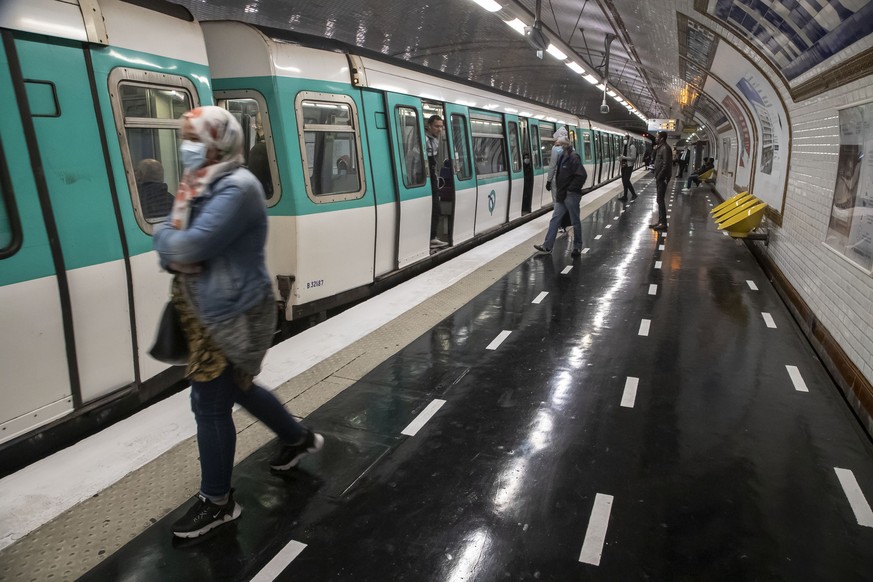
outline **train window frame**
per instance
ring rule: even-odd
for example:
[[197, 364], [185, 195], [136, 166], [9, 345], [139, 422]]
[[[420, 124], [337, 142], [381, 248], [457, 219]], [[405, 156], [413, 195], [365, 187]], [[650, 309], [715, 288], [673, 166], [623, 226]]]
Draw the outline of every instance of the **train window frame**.
[[[473, 176], [472, 152], [470, 148], [469, 131], [469, 125], [467, 121], [467, 116], [459, 113], [450, 113], [450, 120], [452, 131], [452, 138], [451, 151], [453, 163], [453, 174], [461, 181], [465, 181], [470, 180]], [[456, 146], [461, 145], [463, 151], [460, 159], [458, 156], [459, 152]], [[456, 126], [455, 124], [456, 120], [460, 123]]]
[[[268, 160], [273, 188], [272, 195], [266, 198], [267, 207], [275, 206], [282, 197], [281, 182], [278, 172], [278, 165], [271, 126], [269, 109], [262, 93], [253, 89], [234, 89], [232, 90], [217, 90], [212, 92], [217, 106], [225, 108], [221, 103], [228, 100], [252, 99], [257, 102], [261, 114]], [[244, 156], [248, 157], [245, 152]]]
[[[534, 169], [539, 170], [543, 168], [543, 162], [541, 136], [539, 129], [539, 125], [536, 125], [536, 131], [529, 131], [529, 135], [533, 138], [533, 142], [531, 145], [533, 162], [534, 164]], [[533, 126], [529, 126], [529, 128]]]
[[[505, 132], [508, 130], [503, 120], [497, 117], [471, 114], [470, 118], [471, 140], [473, 144], [472, 152], [474, 161], [477, 155], [477, 139], [499, 140], [500, 147], [500, 151], [503, 155], [503, 169], [501, 170], [486, 172], [479, 172], [478, 161], [475, 162], [477, 177], [484, 179], [498, 177], [504, 177], [509, 175], [509, 168], [507, 164], [507, 149]], [[499, 131], [489, 132], [475, 131], [476, 127], [475, 122], [486, 123], [499, 126]]]
[[[294, 103], [301, 163], [307, 197], [315, 204], [326, 204], [363, 198], [366, 190], [366, 177], [362, 150], [360, 125], [357, 104], [351, 96], [341, 94], [307, 91], [299, 91], [296, 96]], [[309, 154], [306, 139], [306, 132], [341, 133], [349, 133], [354, 135], [355, 155], [358, 178], [358, 189], [346, 192], [317, 194], [314, 190], [310, 171]], [[304, 102], [322, 103], [328, 105], [344, 105], [349, 107], [349, 125], [313, 124], [307, 124], [304, 112]]]
[[143, 212], [127, 132], [128, 128], [149, 129], [163, 129], [176, 131], [178, 140], [179, 119], [166, 119], [131, 117], [125, 117], [121, 97], [121, 86], [127, 85], [164, 90], [183, 90], [188, 97], [192, 109], [200, 106], [199, 96], [193, 82], [186, 77], [125, 67], [117, 67], [111, 71], [108, 77], [108, 87], [111, 106], [116, 125], [123, 164], [129, 190], [131, 203], [135, 219], [140, 228], [148, 235], [153, 235], [155, 225], [162, 223], [167, 218], [157, 219], [146, 219]]
[[522, 170], [522, 156], [520, 142], [520, 131], [519, 124], [513, 120], [507, 121], [507, 128], [509, 152], [510, 169], [511, 173], [520, 173]]
[[583, 148], [584, 160], [589, 161], [593, 160], [593, 155], [592, 136], [590, 131], [582, 131], [582, 140]]
[[0, 247], [0, 261], [16, 254], [21, 247], [23, 241], [23, 237], [19, 213], [15, 199], [13, 186], [2, 142], [0, 138], [0, 201], [9, 229], [9, 242], [4, 246]]
[[[400, 171], [405, 189], [411, 189], [425, 186], [429, 177], [428, 163], [425, 159], [425, 150], [422, 145], [424, 137], [421, 129], [424, 122], [424, 115], [416, 107], [406, 104], [400, 104], [395, 106], [393, 114], [397, 151], [401, 158]], [[401, 121], [400, 115], [401, 111], [411, 112], [415, 118], [415, 133], [412, 147], [407, 148], [406, 137], [402, 134], [404, 125]], [[417, 148], [418, 153], [416, 161], [420, 167], [421, 178], [418, 182], [411, 179], [409, 169], [410, 153], [415, 153]]]

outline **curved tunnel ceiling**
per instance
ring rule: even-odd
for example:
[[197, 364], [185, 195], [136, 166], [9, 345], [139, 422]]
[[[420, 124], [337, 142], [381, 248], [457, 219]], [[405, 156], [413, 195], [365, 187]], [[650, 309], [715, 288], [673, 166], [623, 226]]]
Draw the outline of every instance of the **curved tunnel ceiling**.
[[[696, 127], [695, 117], [703, 117], [717, 127], [725, 117], [719, 106], [700, 97], [718, 41], [711, 29], [718, 22], [767, 60], [788, 87], [808, 81], [810, 67], [833, 60], [852, 43], [869, 40], [873, 31], [873, 0], [837, 0], [804, 3], [762, 0], [753, 4], [739, 0], [540, 0], [540, 18], [547, 37], [599, 79], [607, 72], [610, 85], [650, 118], [674, 118]], [[610, 114], [600, 114], [603, 92], [547, 53], [539, 60], [522, 36], [503, 22], [517, 15], [527, 24], [533, 22], [538, 0], [497, 0], [502, 9], [492, 14], [470, 0], [436, 0], [419, 4], [398, 0], [325, 0], [317, 3], [286, 0], [172, 0], [187, 7], [199, 20], [229, 19], [331, 39], [427, 67], [460, 79], [493, 88], [595, 120], [636, 130], [646, 129], [644, 122], [610, 99]], [[606, 34], [616, 35], [611, 45], [608, 71], [604, 68]], [[870, 41], [864, 54], [873, 55]], [[792, 64], [802, 58], [803, 67]]]

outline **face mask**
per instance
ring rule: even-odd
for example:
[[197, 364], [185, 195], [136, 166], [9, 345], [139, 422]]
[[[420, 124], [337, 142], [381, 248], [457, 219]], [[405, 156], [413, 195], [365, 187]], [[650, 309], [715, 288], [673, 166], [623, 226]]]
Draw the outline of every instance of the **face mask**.
[[180, 155], [182, 160], [183, 166], [186, 170], [194, 170], [203, 166], [206, 160], [206, 154], [207, 148], [205, 144], [201, 142], [196, 142], [188, 140], [183, 140], [180, 149]]

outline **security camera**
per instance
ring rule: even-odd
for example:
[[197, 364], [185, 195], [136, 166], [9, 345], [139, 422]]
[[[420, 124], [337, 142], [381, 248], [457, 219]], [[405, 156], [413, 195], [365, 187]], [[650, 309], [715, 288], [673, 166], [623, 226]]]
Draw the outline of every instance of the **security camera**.
[[610, 110], [609, 106], [605, 103], [602, 103], [600, 107], [600, 113], [603, 114], [608, 114]]

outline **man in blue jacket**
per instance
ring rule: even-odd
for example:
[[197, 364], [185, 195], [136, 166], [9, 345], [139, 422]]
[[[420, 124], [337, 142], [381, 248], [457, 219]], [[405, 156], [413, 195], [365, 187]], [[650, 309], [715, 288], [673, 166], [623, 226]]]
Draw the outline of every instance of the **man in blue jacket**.
[[563, 152], [557, 164], [554, 188], [555, 198], [554, 210], [544, 243], [535, 247], [540, 253], [550, 253], [555, 241], [562, 217], [569, 213], [574, 232], [572, 257], [581, 256], [582, 238], [580, 216], [581, 190], [587, 179], [587, 173], [578, 154], [574, 149], [573, 144], [566, 138], [561, 138], [556, 141], [555, 145], [563, 146]]

